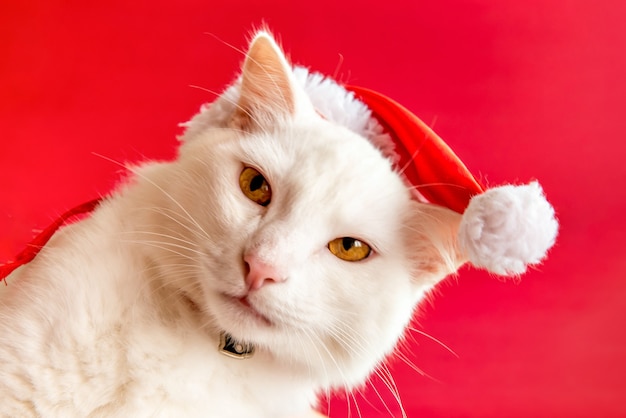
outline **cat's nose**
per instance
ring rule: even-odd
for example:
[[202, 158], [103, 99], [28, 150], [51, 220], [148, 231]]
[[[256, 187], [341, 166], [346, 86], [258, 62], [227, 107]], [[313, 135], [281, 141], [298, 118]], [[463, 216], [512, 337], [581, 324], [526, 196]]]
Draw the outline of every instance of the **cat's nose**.
[[266, 285], [285, 281], [285, 277], [276, 266], [267, 263], [261, 260], [255, 254], [244, 254], [244, 260], [247, 270], [245, 281], [249, 290], [257, 290]]

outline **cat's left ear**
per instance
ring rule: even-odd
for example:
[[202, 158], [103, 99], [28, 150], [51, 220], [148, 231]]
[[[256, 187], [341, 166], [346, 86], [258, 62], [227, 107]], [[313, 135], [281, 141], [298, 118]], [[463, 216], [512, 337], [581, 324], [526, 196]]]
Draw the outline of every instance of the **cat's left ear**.
[[462, 218], [460, 214], [449, 209], [441, 206], [414, 201], [407, 230], [410, 231], [407, 244], [412, 267], [414, 280], [420, 285], [432, 286], [447, 276], [457, 271], [462, 265], [468, 261], [467, 257], [459, 246], [457, 237]]
[[301, 113], [306, 112], [314, 114], [313, 107], [303, 90], [295, 81], [292, 68], [274, 39], [268, 32], [259, 31], [252, 40], [243, 65], [240, 83], [240, 94], [231, 122], [231, 126], [247, 131], [262, 130], [282, 121], [292, 118]]
[[410, 228], [414, 234], [409, 245], [415, 257], [416, 276], [432, 283], [455, 271], [465, 262], [498, 275], [515, 277], [525, 272], [529, 266], [537, 265], [545, 258], [548, 251], [554, 244], [558, 231], [558, 225], [554, 210], [545, 197], [541, 187], [536, 181], [525, 185], [507, 185], [491, 188], [482, 193], [473, 196], [463, 214], [458, 213], [443, 206], [415, 202], [416, 207]]

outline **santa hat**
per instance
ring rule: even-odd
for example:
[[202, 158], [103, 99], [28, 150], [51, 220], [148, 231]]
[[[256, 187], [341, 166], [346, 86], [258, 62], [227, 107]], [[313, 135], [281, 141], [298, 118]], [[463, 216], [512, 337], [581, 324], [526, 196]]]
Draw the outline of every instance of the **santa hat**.
[[395, 143], [395, 152], [400, 156], [396, 164], [407, 180], [428, 202], [440, 205], [462, 214], [462, 218], [457, 237], [460, 248], [472, 264], [499, 275], [517, 275], [525, 272], [528, 266], [540, 263], [555, 242], [558, 226], [554, 210], [545, 198], [541, 186], [536, 182], [518, 186], [508, 185], [486, 189], [472, 174], [446, 143], [416, 116], [397, 102], [373, 90], [355, 86], [344, 86], [347, 90], [353, 92], [357, 98], [367, 105], [375, 117]]

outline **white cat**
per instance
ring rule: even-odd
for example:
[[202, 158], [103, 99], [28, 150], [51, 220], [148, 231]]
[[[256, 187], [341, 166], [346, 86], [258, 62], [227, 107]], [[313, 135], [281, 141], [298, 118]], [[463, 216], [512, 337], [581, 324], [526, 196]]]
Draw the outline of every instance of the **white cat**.
[[[0, 414], [13, 417], [291, 417], [307, 415], [316, 405], [316, 395], [332, 388], [358, 387], [395, 347], [421, 298], [437, 283], [468, 260], [498, 273], [518, 273], [541, 260], [557, 235], [554, 213], [537, 185], [496, 188], [474, 198], [464, 216], [441, 206], [419, 202], [396, 166], [379, 148], [387, 137], [366, 106], [333, 81], [289, 65], [270, 35], [260, 31], [252, 42], [239, 79], [222, 96], [188, 123], [176, 161], [151, 162], [133, 169], [129, 181], [101, 202], [90, 217], [59, 230], [34, 260], [12, 273], [0, 291]], [[516, 247], [539, 247], [518, 261]], [[507, 225], [518, 225], [519, 218], [532, 220], [512, 232]], [[494, 206], [500, 207], [499, 220], [491, 222]], [[517, 212], [517, 218], [507, 224], [508, 212]]]

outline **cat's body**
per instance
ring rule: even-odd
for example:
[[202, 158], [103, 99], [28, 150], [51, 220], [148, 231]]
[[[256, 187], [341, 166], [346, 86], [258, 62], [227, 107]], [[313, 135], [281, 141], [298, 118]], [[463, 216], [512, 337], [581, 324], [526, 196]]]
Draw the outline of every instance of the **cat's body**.
[[[240, 80], [219, 100], [190, 122], [178, 158], [173, 162], [149, 163], [134, 170], [128, 182], [102, 202], [90, 217], [60, 230], [34, 260], [8, 277], [8, 286], [0, 290], [0, 416], [126, 417], [295, 417], [310, 412], [318, 393], [334, 387], [353, 387], [361, 384], [395, 346], [421, 297], [436, 283], [466, 260], [454, 238], [462, 216], [437, 206], [419, 203], [389, 160], [374, 146], [381, 129], [352, 97], [337, 104], [352, 106], [350, 121], [359, 120], [357, 129], [336, 121], [315, 97], [315, 86], [302, 88], [310, 78], [305, 72], [295, 76], [269, 36], [260, 33], [253, 43]], [[217, 349], [223, 332], [256, 348], [251, 358], [235, 360]]]
[[[306, 375], [295, 378], [289, 364], [272, 358], [261, 350], [245, 361], [228, 358], [218, 352], [219, 332], [190, 302], [155, 278], [155, 266], [149, 260], [138, 257], [137, 244], [120, 242], [133, 238], [123, 223], [133, 221], [117, 202], [102, 208], [90, 218], [61, 230], [41, 255], [34, 262], [9, 279], [9, 285], [3, 288], [0, 331], [1, 385], [4, 397], [0, 405], [0, 415], [10, 417], [208, 417], [299, 416], [314, 400], [314, 390]], [[56, 260], [76, 260], [79, 253], [80, 261], [60, 263]], [[124, 220], [120, 222], [119, 214], [124, 212]]]

